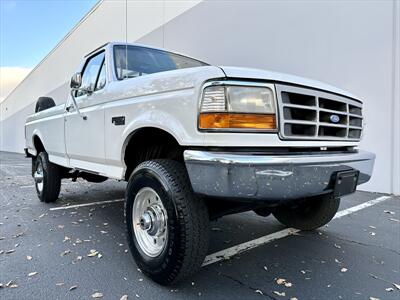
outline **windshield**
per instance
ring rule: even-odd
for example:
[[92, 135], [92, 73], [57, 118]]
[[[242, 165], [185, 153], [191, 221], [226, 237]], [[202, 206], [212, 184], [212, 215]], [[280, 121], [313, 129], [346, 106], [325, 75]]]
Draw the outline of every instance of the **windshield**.
[[127, 78], [131, 78], [159, 72], [188, 68], [207, 66], [208, 64], [191, 58], [176, 54], [160, 50], [137, 46], [132, 46], [118, 45], [114, 47], [114, 51], [115, 69], [117, 77], [119, 80]]

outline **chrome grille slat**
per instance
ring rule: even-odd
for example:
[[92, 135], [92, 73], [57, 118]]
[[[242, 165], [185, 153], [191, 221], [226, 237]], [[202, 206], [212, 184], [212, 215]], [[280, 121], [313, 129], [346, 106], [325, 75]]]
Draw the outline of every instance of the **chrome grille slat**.
[[[346, 141], [359, 141], [361, 137], [363, 117], [362, 114], [362, 104], [355, 100], [334, 94], [329, 93], [306, 88], [302, 88], [288, 85], [278, 84], [276, 86], [278, 101], [280, 132], [281, 139], [335, 140]], [[332, 115], [336, 115], [339, 120], [335, 123], [331, 121]]]
[[314, 106], [309, 106], [294, 104], [286, 104], [285, 102], [284, 107], [298, 108], [301, 109], [315, 110], [318, 107]]

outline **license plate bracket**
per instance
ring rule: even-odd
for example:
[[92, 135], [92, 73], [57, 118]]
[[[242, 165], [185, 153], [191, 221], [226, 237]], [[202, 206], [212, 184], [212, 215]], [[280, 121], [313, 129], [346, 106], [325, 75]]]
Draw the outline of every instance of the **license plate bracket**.
[[358, 180], [359, 175], [359, 171], [357, 170], [350, 170], [348, 171], [341, 171], [336, 173], [336, 177], [334, 183], [334, 189], [333, 193], [335, 197], [339, 197], [353, 193], [356, 191]]

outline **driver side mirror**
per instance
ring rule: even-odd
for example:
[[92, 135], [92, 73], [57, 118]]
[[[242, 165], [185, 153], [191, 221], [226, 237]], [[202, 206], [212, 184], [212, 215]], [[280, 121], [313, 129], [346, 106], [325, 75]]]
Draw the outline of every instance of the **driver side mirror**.
[[70, 87], [73, 89], [77, 89], [81, 87], [82, 81], [82, 76], [80, 72], [75, 73], [71, 78], [70, 85]]

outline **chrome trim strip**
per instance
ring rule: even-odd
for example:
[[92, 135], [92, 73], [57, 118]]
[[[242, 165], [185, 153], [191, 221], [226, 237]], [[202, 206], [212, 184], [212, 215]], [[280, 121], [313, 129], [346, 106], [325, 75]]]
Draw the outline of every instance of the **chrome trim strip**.
[[355, 153], [343, 154], [333, 154], [295, 155], [249, 155], [229, 153], [219, 152], [214, 152], [191, 150], [186, 150], [184, 153], [184, 158], [185, 162], [195, 162], [199, 163], [203, 162], [210, 163], [231, 164], [272, 165], [277, 165], [294, 164], [298, 165], [309, 164], [323, 164], [340, 163], [362, 161], [372, 160], [375, 159], [375, 154], [361, 150]]

